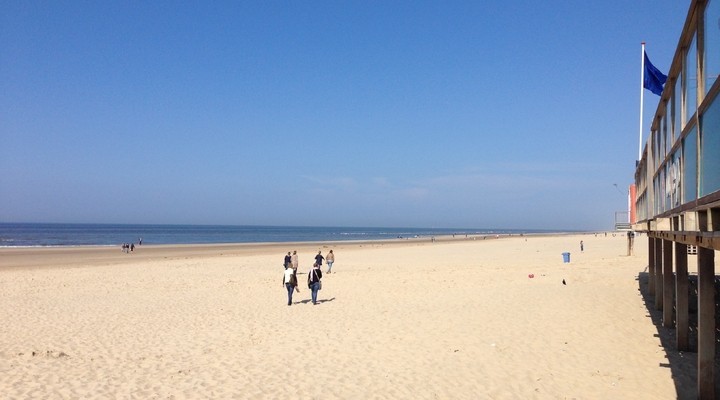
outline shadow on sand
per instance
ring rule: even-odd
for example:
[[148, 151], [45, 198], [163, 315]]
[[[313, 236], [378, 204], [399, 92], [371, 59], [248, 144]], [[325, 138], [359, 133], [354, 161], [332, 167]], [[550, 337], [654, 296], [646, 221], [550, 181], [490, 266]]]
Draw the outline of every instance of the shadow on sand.
[[[648, 285], [649, 274], [645, 272], [640, 272], [637, 278], [639, 289], [647, 310], [647, 315], [652, 321], [657, 330], [656, 335], [660, 340], [668, 362], [659, 365], [659, 367], [670, 368], [675, 385], [678, 399], [697, 399], [697, 275], [688, 276], [689, 306], [689, 336], [690, 350], [685, 352], [677, 351], [675, 321], [676, 315], [674, 303], [673, 306], [673, 328], [667, 328], [662, 325], [662, 310], [656, 310], [654, 295], [650, 295]], [[716, 345], [715, 367], [716, 393], [720, 393], [717, 379], [720, 371], [720, 364], [718, 354], [720, 347]], [[717, 277], [715, 283], [716, 313], [716, 327], [720, 327], [717, 323], [719, 312], [719, 308], [717, 303], [719, 287]], [[720, 337], [716, 328], [716, 343]]]
[[[325, 303], [326, 302], [330, 302], [335, 300], [335, 297], [333, 297], [329, 299], [318, 299], [317, 302], [319, 304]], [[306, 304], [311, 303], [311, 299], [307, 299], [296, 302], [293, 302], [293, 304]]]

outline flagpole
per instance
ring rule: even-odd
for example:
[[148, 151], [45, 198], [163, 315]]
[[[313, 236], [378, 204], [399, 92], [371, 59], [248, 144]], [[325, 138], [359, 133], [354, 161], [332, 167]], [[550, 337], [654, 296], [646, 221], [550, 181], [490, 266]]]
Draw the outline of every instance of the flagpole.
[[644, 84], [644, 66], [645, 42], [641, 42], [641, 63], [640, 96], [640, 100], [639, 137], [638, 164], [642, 157], [642, 152], [643, 118], [643, 106]]

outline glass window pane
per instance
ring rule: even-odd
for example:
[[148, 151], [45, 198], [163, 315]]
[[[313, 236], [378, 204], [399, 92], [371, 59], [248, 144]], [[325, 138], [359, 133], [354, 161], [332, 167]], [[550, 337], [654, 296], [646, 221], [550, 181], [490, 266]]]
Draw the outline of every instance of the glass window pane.
[[687, 49], [685, 63], [686, 67], [685, 86], [684, 90], [685, 96], [685, 124], [689, 123], [696, 110], [697, 98], [697, 80], [696, 37], [694, 34], [690, 45]]
[[664, 211], [667, 211], [671, 209], [671, 190], [672, 186], [671, 177], [671, 171], [670, 164], [666, 164], [665, 168], [663, 168], [664, 172], [663, 186], [664, 200]]
[[664, 147], [663, 155], [666, 156], [669, 152], [671, 145], [672, 141], [670, 135], [670, 133], [667, 126], [667, 114], [665, 114], [662, 118], [662, 132]]
[[659, 135], [657, 130], [653, 130], [655, 131], [652, 131], [653, 141], [653, 161], [654, 159], [653, 167], [653, 171], [657, 170], [661, 163], [661, 157], [659, 149], [660, 149], [660, 144]]
[[681, 189], [680, 162], [680, 155], [681, 151], [679, 150], [672, 155], [671, 160], [668, 167], [669, 175], [668, 182], [670, 186], [669, 188], [671, 200], [671, 208], [677, 207], [681, 205], [681, 198], [680, 193]]
[[683, 203], [685, 203], [696, 199], [696, 179], [697, 157], [696, 153], [697, 149], [697, 130], [694, 126], [684, 141], [683, 152], [684, 156], [682, 185]]
[[660, 214], [661, 206], [661, 187], [660, 180], [659, 176], [654, 179], [654, 204], [653, 215], [657, 215]]
[[669, 98], [666, 104], [665, 117], [666, 123], [667, 135], [670, 149], [674, 145], [676, 137], [673, 131], [672, 122], [672, 98]]
[[[682, 131], [680, 120], [681, 114], [681, 97], [679, 89], [679, 85], [680, 79], [676, 80], [674, 85], [672, 97], [675, 103], [674, 114], [674, 118], [675, 124], [674, 124], [676, 132], [678, 139], [681, 135]], [[682, 76], [682, 70], [679, 75]]]
[[716, 97], [711, 105], [701, 117], [702, 128], [701, 132], [702, 136], [700, 172], [700, 196], [704, 196], [720, 190], [720, 100]]
[[720, 74], [720, 0], [710, 0], [706, 7], [705, 14], [705, 50], [704, 57], [705, 79], [705, 93], [708, 92]]

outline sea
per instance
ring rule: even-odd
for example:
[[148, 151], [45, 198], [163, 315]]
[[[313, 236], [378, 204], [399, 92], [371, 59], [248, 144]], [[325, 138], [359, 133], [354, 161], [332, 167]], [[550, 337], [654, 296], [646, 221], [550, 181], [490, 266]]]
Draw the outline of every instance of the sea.
[[0, 247], [101, 246], [115, 246], [125, 243], [137, 244], [142, 240], [142, 245], [165, 244], [209, 244], [232, 243], [263, 243], [374, 240], [452, 235], [501, 235], [527, 233], [549, 233], [553, 231], [531, 230], [512, 230], [420, 228], [335, 227], [324, 227], [221, 225], [159, 225], [137, 224], [79, 224], [57, 223], [0, 223]]

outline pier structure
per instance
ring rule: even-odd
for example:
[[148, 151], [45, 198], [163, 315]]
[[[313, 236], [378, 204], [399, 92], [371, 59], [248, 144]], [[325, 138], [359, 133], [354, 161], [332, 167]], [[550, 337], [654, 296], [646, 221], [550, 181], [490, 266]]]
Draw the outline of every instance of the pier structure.
[[[720, 98], [720, 4], [720, 0], [692, 0], [686, 19], [651, 126], [649, 136], [636, 167], [633, 230], [648, 233], [648, 291], [656, 309], [662, 311], [662, 329], [674, 329], [677, 351], [697, 351], [697, 392], [700, 399], [719, 399], [716, 365], [716, 317], [716, 271], [715, 252], [720, 249]], [[689, 256], [697, 270], [697, 331], [692, 336], [689, 323], [691, 310], [688, 265]]]

